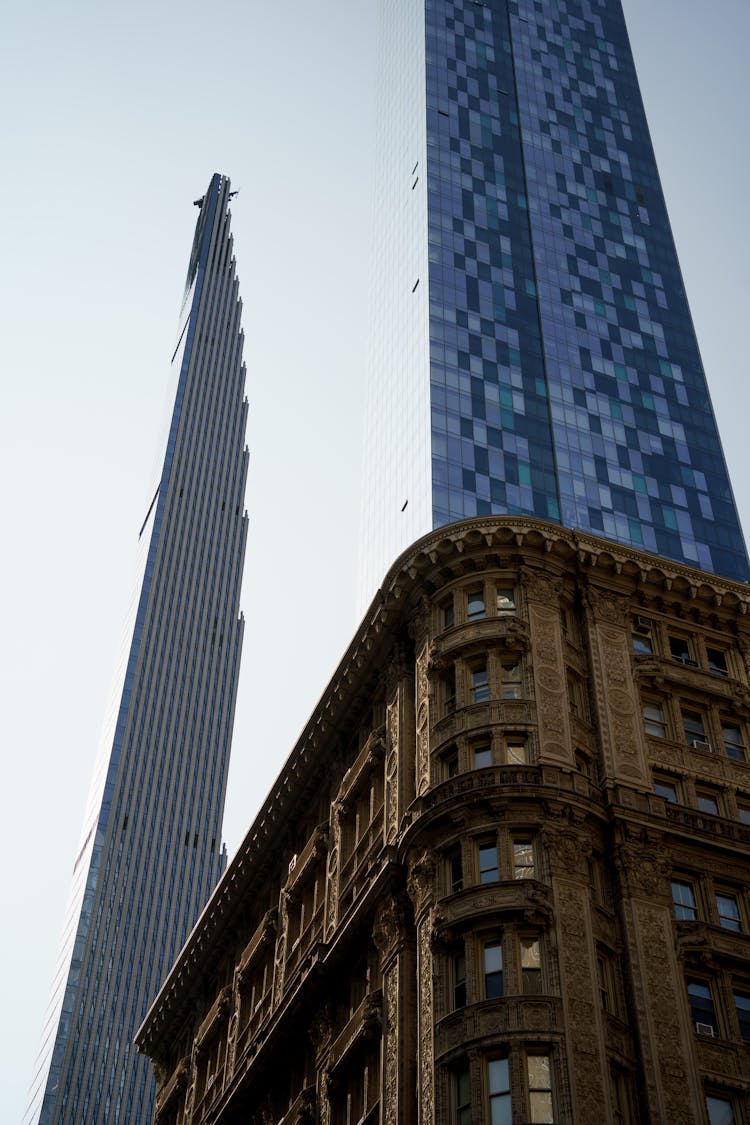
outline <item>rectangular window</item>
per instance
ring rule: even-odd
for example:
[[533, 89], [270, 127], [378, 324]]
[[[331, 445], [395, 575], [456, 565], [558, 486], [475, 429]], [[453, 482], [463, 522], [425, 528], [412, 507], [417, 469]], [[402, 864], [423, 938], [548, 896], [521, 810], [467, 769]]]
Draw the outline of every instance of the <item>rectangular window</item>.
[[709, 1121], [709, 1125], [735, 1125], [736, 1119], [731, 1101], [724, 1098], [711, 1095], [706, 1095], [706, 1107]]
[[728, 676], [728, 668], [726, 652], [723, 650], [707, 646], [707, 659], [709, 670], [714, 674], [724, 676]]
[[523, 879], [531, 879], [535, 877], [535, 872], [533, 848], [533, 842], [529, 839], [517, 839], [513, 841], [513, 862], [514, 866], [513, 877], [518, 880]]
[[571, 714], [577, 718], [582, 716], [582, 699], [579, 681], [572, 674], [568, 674], [567, 679], [568, 701]]
[[713, 999], [710, 985], [707, 980], [696, 978], [687, 978], [687, 988], [691, 1017], [699, 1033], [712, 1035], [717, 1033], [717, 1024]]
[[673, 660], [692, 667], [697, 667], [697, 662], [693, 656], [690, 644], [687, 638], [674, 635], [670, 635], [668, 639], [669, 643], [670, 653]]
[[699, 811], [713, 815], [719, 815], [720, 809], [718, 795], [712, 791], [707, 789], [696, 789], [696, 800]]
[[745, 1043], [750, 1043], [750, 994], [735, 990], [733, 994], [734, 998], [735, 1007], [738, 1019], [741, 1037]]
[[493, 765], [493, 758], [491, 745], [488, 743], [478, 743], [472, 747], [473, 764], [473, 768], [477, 769], [489, 767]]
[[696, 748], [704, 750], [711, 750], [706, 738], [704, 718], [700, 712], [683, 708], [681, 708], [681, 714], [685, 740], [687, 744]]
[[456, 1118], [457, 1125], [472, 1125], [470, 1072], [467, 1066], [455, 1074]]
[[739, 803], [738, 806], [738, 818], [741, 824], [750, 826], [750, 805], [743, 804]]
[[507, 1057], [500, 1059], [492, 1059], [488, 1061], [488, 1083], [490, 1107], [490, 1119], [491, 1125], [512, 1125], [512, 1118], [509, 1065]]
[[503, 954], [501, 942], [485, 943], [484, 950], [484, 976], [485, 998], [490, 999], [498, 998], [503, 996]]
[[442, 620], [443, 628], [446, 629], [454, 625], [454, 609], [453, 598], [451, 597], [444, 602], [442, 606]]
[[489, 682], [486, 661], [481, 664], [475, 665], [471, 670], [471, 699], [472, 703], [480, 703], [488, 701], [490, 696], [489, 689]]
[[456, 749], [452, 749], [445, 754], [442, 760], [444, 775], [448, 780], [457, 776], [459, 771], [458, 755]]
[[671, 884], [674, 913], [677, 920], [684, 921], [691, 921], [697, 919], [697, 912], [695, 896], [693, 886], [689, 883], [681, 881], [673, 880]]
[[453, 1008], [456, 1009], [466, 1006], [466, 964], [464, 951], [463, 949], [453, 955]]
[[670, 803], [677, 803], [677, 790], [676, 786], [673, 782], [666, 778], [654, 775], [654, 789], [655, 793]]
[[665, 738], [667, 733], [665, 716], [662, 704], [654, 702], [649, 702], [643, 704], [643, 713], [645, 730], [646, 734], [652, 737]]
[[632, 644], [634, 653], [648, 655], [653, 654], [652, 623], [649, 619], [640, 616], [636, 618], [632, 633]]
[[499, 880], [498, 852], [496, 844], [489, 843], [479, 845], [478, 853], [479, 859], [479, 877], [480, 883], [487, 883], [494, 882]]
[[746, 758], [743, 736], [740, 727], [736, 724], [728, 720], [722, 720], [722, 738], [726, 756], [732, 760], [745, 762]]
[[551, 1123], [553, 1119], [551, 1070], [549, 1054], [544, 1054], [527, 1055], [527, 1064], [530, 1116], [530, 1123]]
[[610, 1074], [610, 1086], [613, 1117], [615, 1125], [627, 1125], [630, 1120], [627, 1092], [624, 1078], [622, 1074], [618, 1071], [613, 1070]]
[[471, 591], [467, 595], [467, 618], [470, 620], [485, 617], [485, 602], [483, 589], [479, 588]]
[[601, 1007], [605, 1011], [612, 1011], [612, 999], [609, 966], [604, 956], [600, 955], [597, 958], [597, 966]]
[[456, 893], [462, 890], [464, 885], [463, 876], [463, 872], [462, 855], [459, 847], [449, 853], [448, 860], [448, 868], [450, 893]]
[[498, 588], [496, 596], [496, 606], [498, 614], [511, 613], [515, 613], [516, 607], [515, 591], [511, 588]]
[[520, 941], [520, 953], [522, 980], [522, 992], [527, 995], [537, 995], [542, 993], [541, 968], [541, 957], [540, 942], [538, 938], [521, 936]]
[[504, 699], [514, 699], [521, 698], [522, 693], [521, 686], [522, 678], [520, 661], [504, 661], [501, 665], [501, 697]]
[[525, 739], [520, 738], [508, 738], [506, 742], [505, 751], [506, 762], [510, 765], [525, 765], [529, 764], [528, 751]]
[[445, 713], [449, 714], [454, 712], [456, 707], [456, 684], [455, 667], [451, 666], [445, 673], [442, 680], [442, 686], [444, 707]]
[[720, 927], [737, 932], [742, 932], [742, 927], [738, 900], [736, 896], [727, 892], [717, 892], [715, 898]]

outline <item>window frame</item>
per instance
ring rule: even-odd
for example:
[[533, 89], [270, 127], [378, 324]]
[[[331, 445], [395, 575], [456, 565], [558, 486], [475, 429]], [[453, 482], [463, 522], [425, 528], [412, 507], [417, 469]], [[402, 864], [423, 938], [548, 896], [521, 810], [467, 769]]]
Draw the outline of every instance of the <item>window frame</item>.
[[[735, 1015], [739, 1029], [740, 1037], [744, 1043], [750, 1044], [750, 985], [739, 988], [733, 982], [732, 987], [732, 997], [735, 1010]], [[747, 1002], [746, 1005], [740, 1006], [737, 1002], [738, 996]], [[743, 1017], [740, 1013], [742, 1009], [746, 1013]]]
[[[515, 736], [506, 734], [504, 738], [504, 756], [505, 764], [513, 766], [527, 766], [531, 764], [529, 758], [529, 743], [526, 735], [519, 735]], [[512, 751], [520, 748], [523, 752], [522, 759], [513, 755]]]
[[447, 881], [450, 894], [460, 893], [464, 889], [465, 885], [463, 854], [459, 844], [448, 850], [447, 857]]
[[[720, 716], [723, 751], [730, 761], [747, 762], [746, 746], [741, 723], [736, 719], [725, 716]], [[728, 732], [736, 732], [737, 740], [728, 737]]]
[[468, 1062], [453, 1072], [454, 1096], [453, 1100], [455, 1125], [472, 1125], [471, 1075]]
[[[511, 836], [511, 850], [513, 874], [513, 879], [519, 881], [536, 878], [536, 860], [533, 836], [529, 835], [515, 835]], [[530, 862], [521, 858], [524, 856], [530, 857]]]
[[500, 660], [500, 696], [502, 700], [515, 699], [523, 698], [523, 669], [520, 655], [515, 659], [507, 658]]
[[[713, 1036], [719, 1036], [719, 1027], [712, 983], [709, 978], [700, 976], [688, 976], [686, 980], [686, 985], [691, 1021], [697, 1034], [705, 1034], [698, 1030], [698, 1025], [709, 1026], [713, 1029]], [[696, 996], [696, 988], [705, 989], [709, 996]]]
[[[513, 1112], [513, 1102], [511, 1084], [511, 1069], [509, 1055], [488, 1057], [486, 1061], [486, 1074], [489, 1117], [491, 1121], [495, 1119], [495, 1114], [493, 1110], [493, 1103], [500, 1107], [506, 1120], [512, 1120]], [[494, 1063], [502, 1063], [506, 1064], [500, 1071], [503, 1080], [507, 1085], [493, 1087], [493, 1077], [492, 1068]]]
[[[740, 933], [744, 932], [740, 895], [732, 889], [720, 886], [714, 888], [715, 904], [720, 927], [730, 932]], [[736, 909], [736, 915], [724, 911], [720, 905], [720, 899], [733, 903]], [[724, 924], [733, 922], [737, 924]]]
[[712, 749], [707, 733], [708, 725], [706, 712], [699, 708], [687, 707], [680, 703], [680, 718], [684, 740], [687, 745], [695, 749], [706, 751]]
[[511, 615], [517, 613], [518, 603], [515, 587], [511, 587], [497, 586], [495, 592], [495, 602], [496, 614], [499, 616]]
[[451, 958], [452, 988], [452, 1011], [457, 1011], [467, 1006], [467, 987], [466, 952], [463, 943], [458, 947], [454, 948]]
[[[668, 735], [668, 729], [667, 714], [664, 701], [646, 697], [642, 702], [642, 714], [644, 725], [644, 730], [647, 737], [666, 739]], [[649, 710], [655, 713], [649, 716]]]
[[[525, 1078], [526, 1082], [526, 1094], [528, 1099], [529, 1113], [528, 1122], [533, 1123], [542, 1123], [552, 1120], [554, 1116], [554, 1088], [552, 1055], [551, 1051], [544, 1051], [528, 1050], [526, 1054]], [[532, 1059], [545, 1059], [548, 1078], [548, 1084], [544, 1086], [532, 1085], [532, 1072], [531, 1063]], [[538, 1104], [541, 1096], [544, 1100], [544, 1104]]]
[[635, 618], [635, 620], [631, 628], [631, 638], [632, 650], [635, 655], [653, 656], [655, 652], [654, 637], [654, 623], [649, 619], [640, 615]]
[[[490, 688], [489, 663], [486, 655], [482, 658], [477, 658], [468, 664], [470, 704], [474, 705], [488, 703], [491, 697]], [[484, 679], [478, 679], [481, 675]]]
[[[519, 933], [518, 938], [518, 959], [521, 975], [521, 991], [523, 995], [543, 995], [542, 941], [540, 935]], [[536, 964], [525, 964], [525, 951], [536, 946]]]
[[[729, 650], [717, 645], [706, 643], [705, 647], [706, 657], [706, 663], [708, 670], [711, 674], [727, 678], [730, 676], [730, 667]], [[719, 662], [713, 659], [712, 654], [715, 654], [721, 658]]]
[[696, 798], [696, 808], [702, 813], [706, 815], [719, 816], [723, 815], [722, 795], [719, 791], [712, 788], [713, 787], [698, 784], [695, 788]]
[[[470, 744], [471, 764], [472, 769], [480, 769], [491, 768], [494, 764], [494, 754], [491, 739], [477, 739]], [[477, 761], [477, 754], [488, 756], [488, 760], [480, 762]]]
[[[485, 885], [500, 881], [500, 860], [497, 840], [486, 840], [477, 840], [477, 862], [478, 884]], [[494, 852], [494, 864], [486, 867], [482, 866], [482, 852]], [[486, 878], [484, 876], [494, 871], [494, 877]]]
[[[501, 998], [505, 995], [504, 982], [504, 956], [502, 935], [496, 935], [490, 940], [483, 941], [482, 948], [483, 993], [485, 1000], [493, 1000]], [[496, 953], [499, 958], [499, 967], [493, 967], [488, 961], [488, 956]]]
[[722, 1112], [722, 1118], [720, 1119], [713, 1116], [711, 1110], [710, 1102], [716, 1103], [719, 1108], [728, 1106], [732, 1115], [731, 1125], [740, 1125], [735, 1110], [735, 1103], [734, 1099], [728, 1098], [712, 1092], [705, 1093], [706, 1114], [710, 1125], [719, 1125], [720, 1120], [725, 1123], [726, 1119]]
[[[698, 918], [698, 910], [697, 897], [695, 893], [695, 886], [693, 882], [686, 879], [673, 879], [671, 881], [672, 901], [674, 917], [678, 921], [696, 921]], [[689, 898], [693, 901], [678, 900], [675, 893], [676, 888], [681, 888], [689, 892]], [[681, 914], [680, 911], [685, 911], [685, 914]], [[686, 913], [691, 910], [693, 913]]]
[[[654, 786], [654, 791], [656, 795], [662, 797], [667, 803], [674, 804], [680, 804], [680, 791], [676, 779], [667, 775], [656, 773], [652, 774]], [[667, 790], [670, 792], [663, 792], [660, 790]]]
[[[699, 667], [699, 663], [695, 657], [695, 652], [693, 638], [688, 636], [683, 635], [678, 632], [668, 632], [667, 639], [670, 659], [674, 662], [679, 663], [687, 667]], [[677, 651], [681, 646], [682, 652]]]
[[482, 619], [486, 617], [486, 599], [484, 587], [476, 587], [466, 591], [466, 621], [472, 621]]

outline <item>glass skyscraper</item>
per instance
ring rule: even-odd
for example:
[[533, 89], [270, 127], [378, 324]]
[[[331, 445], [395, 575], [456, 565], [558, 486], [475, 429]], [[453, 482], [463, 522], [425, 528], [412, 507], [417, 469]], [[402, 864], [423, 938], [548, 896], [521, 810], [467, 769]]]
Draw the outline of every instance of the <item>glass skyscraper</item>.
[[380, 79], [375, 207], [375, 268], [364, 475], [361, 599], [369, 600], [388, 565], [418, 535], [453, 520], [493, 513], [536, 515], [743, 581], [750, 571], [658, 177], [620, 0], [380, 0]]
[[221, 831], [243, 626], [239, 603], [247, 527], [244, 498], [247, 471], [245, 375], [240, 303], [230, 232], [230, 181], [216, 174], [201, 200], [173, 360], [174, 404], [161, 474], [139, 535], [139, 572], [103, 731], [77, 858], [54, 983], [25, 1119], [27, 1125], [151, 1122], [154, 1086], [148, 1062], [133, 1047], [134, 1034], [226, 864]]

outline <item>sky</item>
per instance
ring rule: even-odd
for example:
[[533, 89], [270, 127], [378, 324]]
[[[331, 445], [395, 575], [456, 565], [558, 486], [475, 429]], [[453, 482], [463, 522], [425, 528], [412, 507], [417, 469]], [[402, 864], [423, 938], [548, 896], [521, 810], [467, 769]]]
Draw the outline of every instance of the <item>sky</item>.
[[[248, 370], [250, 472], [246, 499], [250, 525], [242, 600], [246, 629], [224, 829], [231, 857], [356, 628], [355, 577], [367, 316], [370, 195], [374, 101], [375, 0], [214, 1], [210, 7], [189, 0], [71, 1], [3, 4], [0, 81], [4, 167], [0, 237], [0, 453], [4, 538], [0, 567], [4, 607], [0, 720], [3, 772], [0, 852], [6, 903], [0, 958], [5, 1016], [0, 1025], [0, 1121], [20, 1120], [32, 1071], [109, 683], [132, 582], [137, 535], [150, 500], [183, 285], [197, 212], [193, 206], [215, 170], [229, 175], [239, 192], [232, 206]], [[747, 114], [750, 5], [742, 0], [623, 0], [675, 237], [743, 525], [750, 532], [745, 323], [750, 305], [750, 243], [743, 199], [750, 172]]]

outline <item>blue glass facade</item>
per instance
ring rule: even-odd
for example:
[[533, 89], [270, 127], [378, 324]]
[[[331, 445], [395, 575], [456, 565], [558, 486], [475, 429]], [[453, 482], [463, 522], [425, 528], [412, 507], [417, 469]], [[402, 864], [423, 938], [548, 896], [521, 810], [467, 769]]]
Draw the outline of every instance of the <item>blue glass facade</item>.
[[[397, 385], [390, 374], [405, 337], [394, 316], [385, 325], [374, 319], [373, 332], [388, 331], [392, 345], [373, 349], [365, 480], [371, 498], [364, 514], [365, 559], [376, 558], [363, 594], [366, 598], [397, 552], [420, 533], [453, 520], [490, 513], [533, 514], [740, 580], [750, 572], [668, 221], [619, 0], [404, 0], [408, 15], [396, 16], [392, 0], [382, 0], [381, 53], [389, 58], [404, 19], [421, 24], [422, 41], [400, 63], [419, 75], [427, 97], [410, 105], [425, 124], [411, 135], [401, 125], [388, 87], [380, 91], [381, 145], [395, 144], [405, 167], [412, 157], [426, 174], [413, 190], [425, 192], [424, 231], [395, 252], [387, 230], [402, 223], [396, 176], [380, 177], [376, 200], [376, 293], [381, 285], [401, 286], [392, 303], [414, 300], [393, 266], [394, 256], [413, 260], [415, 276], [425, 238], [428, 289], [430, 465], [393, 494], [376, 479], [389, 468], [379, 455], [388, 448], [389, 393], [408, 411], [422, 372], [410, 373]], [[391, 532], [383, 531], [422, 487], [428, 474], [432, 512]]]
[[56, 973], [25, 1123], [150, 1122], [154, 1087], [148, 1063], [134, 1052], [132, 1037], [224, 868], [221, 829], [242, 635], [239, 599], [247, 526], [244, 505], [247, 460], [241, 313], [229, 225], [229, 181], [215, 174], [201, 203], [173, 363], [175, 400], [160, 480], [140, 533], [138, 577], [102, 735], [68, 907]]

